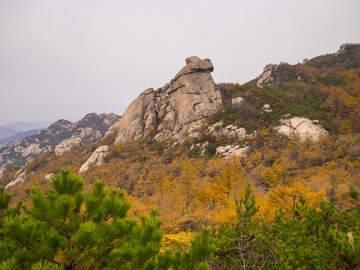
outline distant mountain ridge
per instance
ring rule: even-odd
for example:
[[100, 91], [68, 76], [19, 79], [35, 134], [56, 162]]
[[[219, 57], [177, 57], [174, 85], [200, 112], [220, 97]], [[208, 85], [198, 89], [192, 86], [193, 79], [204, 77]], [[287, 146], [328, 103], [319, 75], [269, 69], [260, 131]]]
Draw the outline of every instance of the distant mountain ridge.
[[20, 121], [9, 124], [5, 124], [1, 126], [0, 127], [0, 147], [10, 142], [22, 139], [35, 134], [39, 131], [49, 126], [53, 123], [53, 121], [31, 122], [27, 122]]
[[7, 138], [12, 136], [19, 132], [18, 130], [11, 129], [6, 127], [0, 126], [0, 140], [4, 138]]
[[30, 122], [18, 121], [13, 123], [2, 125], [2, 127], [18, 131], [20, 131], [24, 132], [36, 129], [40, 130], [45, 128], [49, 126], [56, 121], [48, 121]]
[[36, 134], [8, 144], [0, 148], [0, 169], [10, 165], [24, 165], [26, 162], [34, 157], [46, 152], [54, 151], [60, 155], [71, 149], [90, 142], [103, 136], [107, 130], [119, 117], [118, 115], [112, 113], [108, 114], [103, 113], [103, 114], [90, 113], [77, 122], [73, 123], [63, 119], [56, 122], [47, 128], [37, 132]]
[[0, 147], [9, 143], [12, 142], [20, 140], [29, 136], [31, 136], [35, 134], [41, 130], [42, 129], [32, 129], [32, 130], [21, 132], [23, 131], [18, 132], [14, 135], [9, 137], [4, 137], [0, 139]]

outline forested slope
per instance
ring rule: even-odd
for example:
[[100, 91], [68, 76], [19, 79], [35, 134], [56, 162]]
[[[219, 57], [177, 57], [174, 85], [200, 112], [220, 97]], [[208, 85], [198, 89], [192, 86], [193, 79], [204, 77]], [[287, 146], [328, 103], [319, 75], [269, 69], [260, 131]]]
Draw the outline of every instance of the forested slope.
[[[115, 144], [115, 133], [92, 144], [75, 149], [60, 157], [47, 153], [35, 158], [25, 166], [27, 180], [19, 187], [11, 189], [13, 200], [22, 199], [29, 205], [29, 190], [39, 185], [46, 192], [50, 187], [49, 180], [44, 177], [50, 173], [58, 173], [62, 167], [77, 172], [83, 164], [100, 145], [109, 145], [110, 149], [103, 165], [93, 167], [81, 175], [86, 180], [85, 191], [90, 191], [96, 179], [103, 179], [106, 185], [124, 189], [131, 206], [128, 213], [131, 217], [138, 218], [143, 214], [150, 214], [152, 208], [158, 209], [157, 215], [163, 221], [161, 229], [166, 233], [164, 244], [174, 247], [188, 247], [191, 233], [200, 231], [203, 226], [211, 226], [216, 246], [214, 255], [207, 265], [215, 269], [244, 268], [301, 267], [320, 268], [325, 265], [334, 268], [352, 269], [358, 266], [359, 239], [360, 143], [360, 45], [348, 44], [338, 53], [320, 56], [298, 65], [280, 64], [272, 71], [269, 82], [258, 86], [257, 79], [245, 84], [218, 83], [224, 102], [224, 108], [207, 118], [196, 137], [187, 137], [179, 145], [170, 140], [161, 142], [154, 140], [155, 133], [121, 144]], [[318, 140], [302, 139], [298, 136], [285, 136], [276, 131], [282, 119], [296, 116], [313, 120], [328, 131], [328, 135], [320, 136]], [[228, 145], [246, 148], [246, 155], [225, 157], [217, 150]], [[222, 131], [229, 125], [245, 128], [248, 135], [242, 138], [227, 136]], [[15, 176], [16, 170], [9, 168], [0, 181], [6, 184]], [[245, 101], [241, 107], [232, 106], [232, 100], [240, 97]], [[208, 131], [216, 123], [217, 134]], [[271, 111], [264, 110], [264, 104], [269, 104]], [[297, 248], [304, 246], [297, 254]]]

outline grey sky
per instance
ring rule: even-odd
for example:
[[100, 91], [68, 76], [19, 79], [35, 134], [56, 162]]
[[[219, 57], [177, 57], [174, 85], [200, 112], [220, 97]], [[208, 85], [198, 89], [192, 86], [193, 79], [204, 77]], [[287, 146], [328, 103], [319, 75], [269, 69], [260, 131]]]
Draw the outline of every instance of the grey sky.
[[243, 1], [239, 0], [205, 1], [188, 0], [176, 1], [164, 0], [140, 1], [102, 0], [0, 0], [0, 122], [54, 120], [62, 118], [76, 120], [91, 112], [111, 112], [122, 114], [132, 100], [149, 87], [158, 88], [169, 82], [185, 63], [184, 59], [188, 56], [196, 55], [202, 58], [211, 58], [215, 68], [213, 75], [216, 82], [235, 82], [244, 83], [258, 76], [266, 64], [284, 61], [294, 64], [321, 54], [335, 52], [343, 42], [360, 42], [360, 0], [313, 0]]

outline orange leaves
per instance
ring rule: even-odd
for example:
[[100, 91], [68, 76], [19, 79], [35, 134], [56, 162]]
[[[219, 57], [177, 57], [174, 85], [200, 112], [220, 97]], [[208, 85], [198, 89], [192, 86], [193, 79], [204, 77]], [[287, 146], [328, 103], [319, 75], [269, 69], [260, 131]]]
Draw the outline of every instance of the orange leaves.
[[300, 198], [304, 198], [309, 206], [315, 207], [319, 207], [320, 203], [324, 198], [325, 194], [324, 190], [317, 192], [313, 192], [310, 188], [306, 188], [301, 185], [297, 183], [291, 186], [280, 186], [274, 189], [267, 194], [265, 201], [265, 203], [260, 210], [264, 216], [268, 218], [274, 216], [274, 211], [281, 207], [289, 218], [292, 212], [292, 208], [295, 207], [295, 203], [298, 203]]

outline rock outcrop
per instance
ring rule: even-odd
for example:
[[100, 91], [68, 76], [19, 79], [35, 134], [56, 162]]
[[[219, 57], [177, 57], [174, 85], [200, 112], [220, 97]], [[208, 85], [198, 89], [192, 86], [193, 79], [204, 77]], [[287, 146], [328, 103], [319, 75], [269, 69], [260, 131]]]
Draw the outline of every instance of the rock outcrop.
[[244, 140], [247, 136], [246, 130], [244, 128], [235, 126], [236, 125], [228, 125], [224, 127], [223, 126], [223, 121], [221, 121], [216, 123], [209, 127], [207, 132], [213, 135], [221, 135], [233, 140]]
[[53, 173], [49, 173], [51, 174], [48, 174], [44, 177], [46, 178], [44, 179], [51, 180], [51, 178], [57, 176]]
[[268, 112], [272, 112], [272, 110], [269, 104], [264, 104], [263, 109], [262, 107], [263, 111]]
[[15, 175], [12, 181], [9, 182], [5, 187], [6, 190], [8, 190], [14, 186], [15, 186], [19, 187], [25, 180], [26, 182], [25, 166], [22, 166]]
[[272, 82], [274, 80], [273, 75], [272, 77], [274, 71], [276, 71], [278, 66], [273, 64], [269, 64], [264, 67], [263, 72], [257, 79], [257, 83], [256, 81], [257, 86], [261, 87], [262, 86], [265, 84]]
[[216, 148], [216, 150], [217, 154], [221, 154], [222, 155], [227, 159], [233, 157], [246, 157], [249, 151], [250, 147], [248, 146], [242, 148], [241, 149], [239, 145], [228, 145], [224, 146], [220, 146]]
[[79, 137], [72, 137], [68, 139], [64, 140], [59, 144], [55, 147], [54, 151], [57, 156], [60, 156], [69, 151], [75, 148], [78, 148], [81, 144], [81, 136], [77, 136]]
[[81, 167], [79, 171], [80, 172], [84, 172], [88, 170], [93, 166], [98, 166], [104, 164], [106, 156], [109, 154], [110, 148], [108, 145], [103, 145], [99, 147], [98, 147], [90, 157]]
[[328, 133], [321, 125], [317, 124], [316, 120], [312, 121], [306, 118], [294, 117], [290, 119], [281, 119], [281, 125], [275, 128], [279, 133], [285, 135], [289, 137], [296, 135], [300, 137], [300, 142], [304, 142], [306, 139], [310, 139], [314, 141], [318, 141], [318, 140], [321, 135], [328, 135]]
[[106, 135], [117, 132], [115, 143], [124, 143], [130, 140], [153, 134], [156, 141], [163, 141], [171, 139], [175, 142], [179, 142], [188, 135], [195, 133], [200, 126], [203, 120], [220, 109], [224, 105], [218, 88], [210, 74], [213, 70], [213, 65], [209, 59], [203, 60], [195, 56], [186, 59], [186, 66], [176, 75], [172, 81], [156, 91], [151, 88], [146, 90], [136, 99], [129, 106], [122, 116], [108, 131]]
[[237, 98], [233, 98], [231, 101], [233, 102], [231, 104], [233, 109], [242, 109], [244, 107], [245, 103], [245, 102], [244, 98], [240, 97], [235, 97]]

